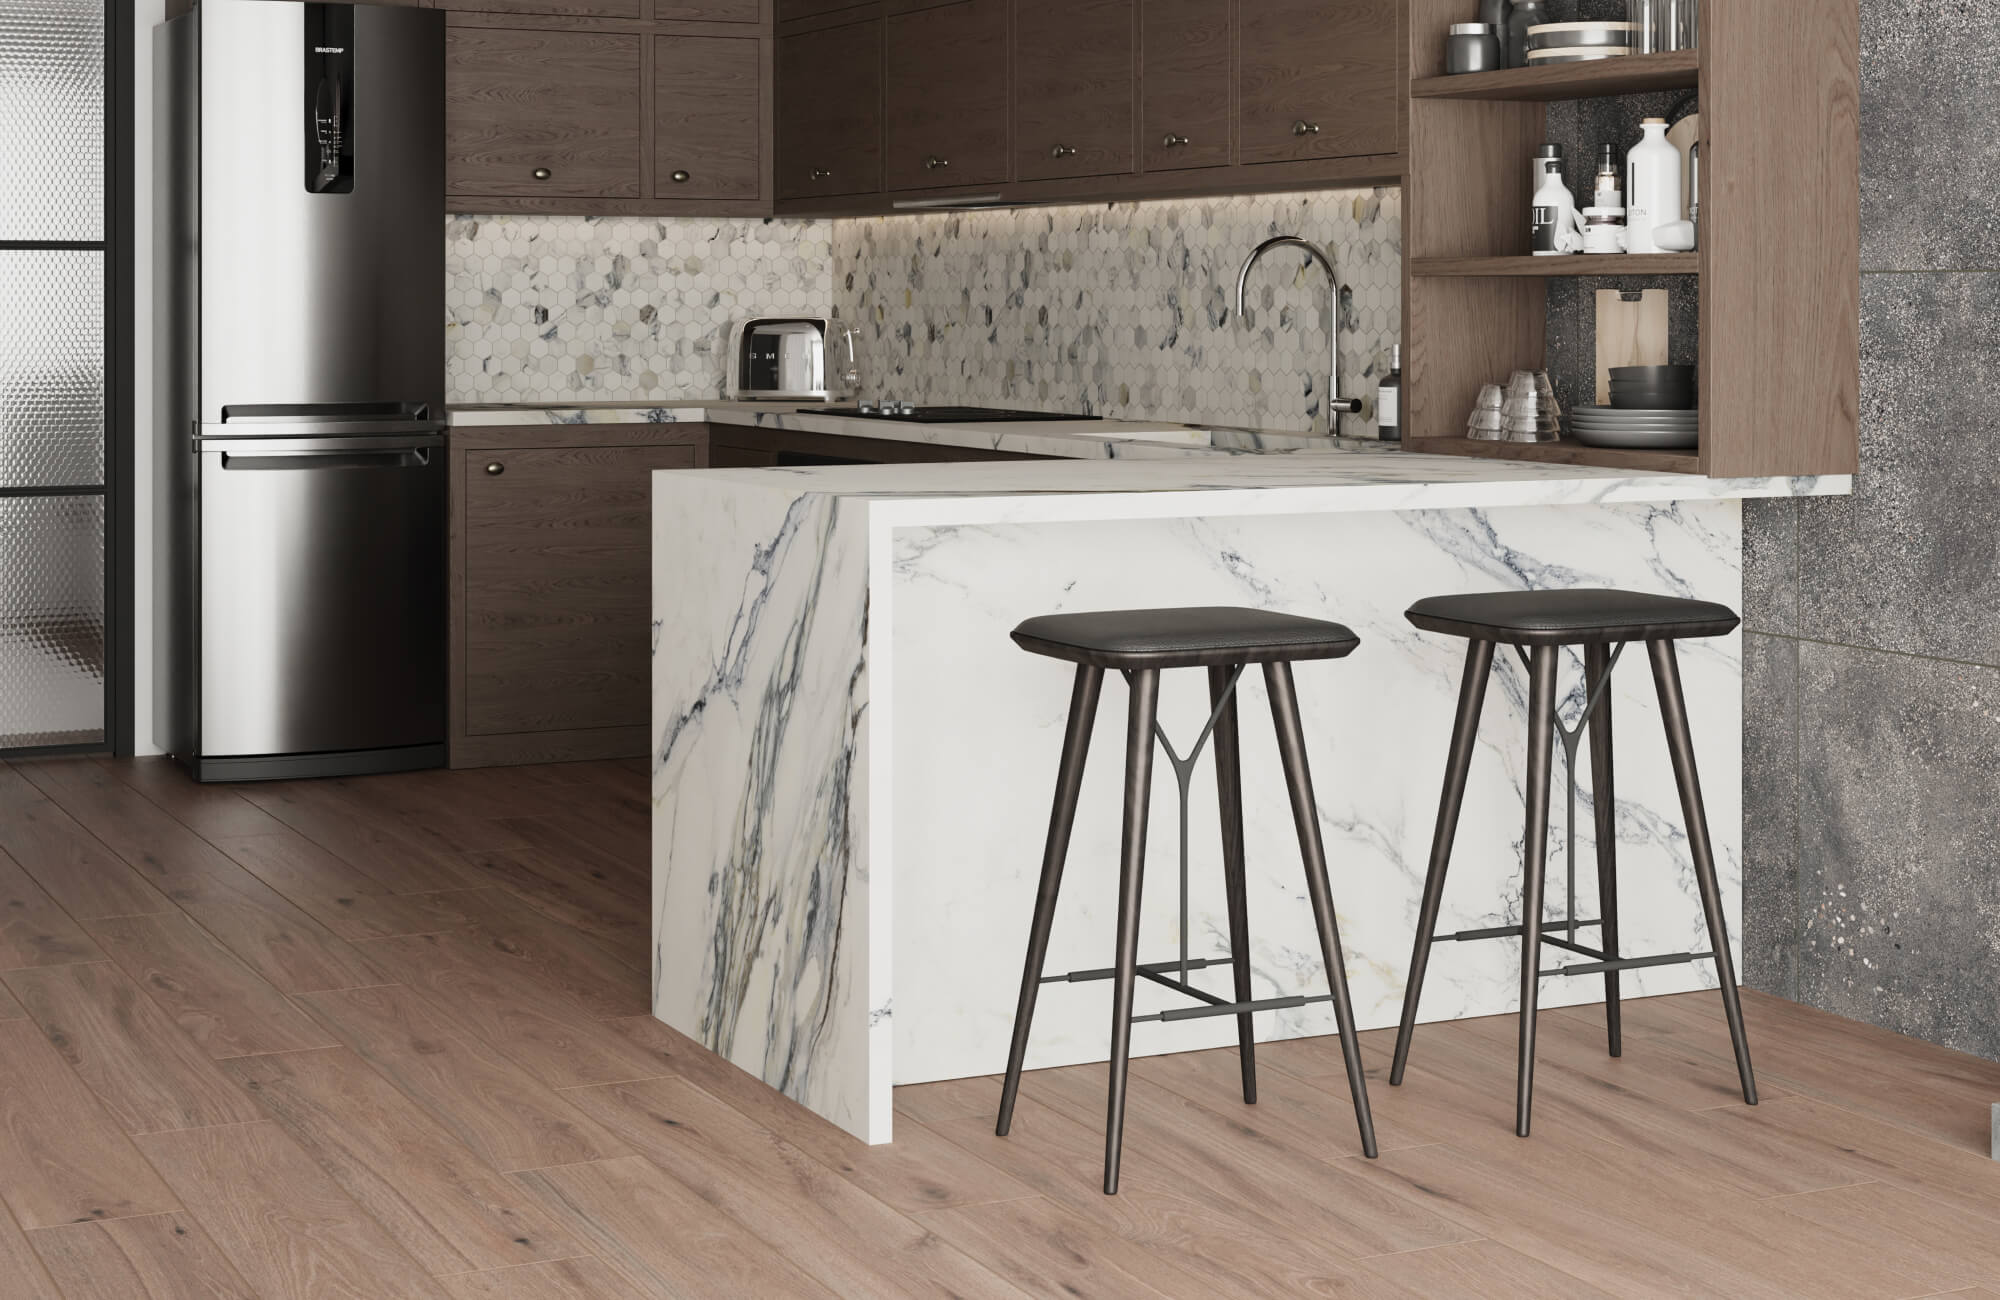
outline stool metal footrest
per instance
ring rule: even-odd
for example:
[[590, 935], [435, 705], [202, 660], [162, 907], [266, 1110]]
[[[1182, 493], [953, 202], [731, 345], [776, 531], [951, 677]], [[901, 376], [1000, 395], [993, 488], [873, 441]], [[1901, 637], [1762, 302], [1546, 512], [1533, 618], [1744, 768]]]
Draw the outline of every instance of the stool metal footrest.
[[[1233, 957], [1221, 957], [1188, 959], [1184, 963], [1179, 960], [1142, 964], [1138, 967], [1138, 974], [1144, 976], [1151, 972], [1204, 969], [1215, 966], [1232, 964]], [[1074, 971], [1064, 974], [1042, 976], [1039, 982], [1043, 984], [1062, 982], [1084, 982], [1110, 979], [1116, 976], [1116, 968], [1097, 968]]]
[[1713, 959], [1717, 954], [1710, 952], [1686, 953], [1627, 958], [1579, 964], [1540, 970], [1540, 976], [1577, 976], [1608, 973], [1642, 968], [1691, 963], [1696, 961]]
[[1334, 1001], [1334, 994], [1309, 996], [1291, 996], [1242, 1002], [1169, 1009], [1161, 1012], [1131, 1017], [1134, 1023], [1153, 1021], [1174, 1021], [1275, 1010], [1291, 1009], [1317, 1003]]
[[[1462, 942], [1508, 937], [1521, 937], [1525, 927], [1518, 925], [1468, 930], [1449, 934], [1441, 933], [1434, 935], [1434, 940]], [[1599, 927], [1603, 924], [1601, 920], [1564, 920], [1544, 922], [1544, 932], [1555, 930], [1573, 931], [1577, 929]]]

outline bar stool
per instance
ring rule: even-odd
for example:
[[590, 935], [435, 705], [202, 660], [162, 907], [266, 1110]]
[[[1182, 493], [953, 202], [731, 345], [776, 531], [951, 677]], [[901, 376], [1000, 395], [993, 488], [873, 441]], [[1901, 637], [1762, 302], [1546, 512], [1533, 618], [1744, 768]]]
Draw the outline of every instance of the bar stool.
[[[1529, 1136], [1539, 978], [1604, 974], [1609, 1055], [1622, 1052], [1619, 977], [1622, 970], [1714, 960], [1745, 1101], [1753, 1106], [1757, 1099], [1676, 656], [1675, 641], [1726, 635], [1738, 626], [1738, 616], [1725, 605], [1606, 588], [1442, 596], [1419, 600], [1405, 615], [1417, 628], [1468, 639], [1469, 646], [1390, 1080], [1402, 1084], [1428, 959], [1434, 939], [1461, 941], [1518, 936], [1522, 941], [1516, 1132]], [[1621, 957], [1618, 945], [1610, 674], [1627, 643], [1647, 643], [1711, 944], [1710, 952]], [[1495, 646], [1513, 645], [1530, 677], [1523, 924], [1442, 935], [1434, 933]], [[1562, 741], [1569, 773], [1568, 906], [1562, 921], [1544, 921], [1543, 898], [1553, 738]], [[1589, 728], [1601, 920], [1577, 920], [1575, 901], [1576, 751], [1585, 723]], [[1584, 649], [1584, 713], [1568, 728], [1557, 719], [1555, 686], [1559, 651], [1567, 645]], [[1540, 959], [1545, 945], [1592, 959], [1543, 970]], [[1602, 948], [1577, 943], [1577, 930], [1599, 928]]]
[[[1117, 1193], [1132, 1023], [1236, 1015], [1244, 1101], [1256, 1103], [1252, 1013], [1332, 1001], [1364, 1152], [1377, 1153], [1290, 664], [1346, 657], [1359, 643], [1358, 636], [1341, 624], [1251, 609], [1210, 607], [1081, 613], [1030, 618], [1012, 632], [1021, 648], [1077, 665], [996, 1132], [1005, 1137], [1010, 1130], [1038, 989], [1044, 982], [1114, 981], [1104, 1192]], [[1252, 997], [1235, 688], [1245, 666], [1262, 664], [1330, 990], [1327, 996]], [[1130, 686], [1115, 966], [1045, 977], [1043, 969], [1104, 670], [1121, 670]], [[1180, 792], [1181, 941], [1178, 960], [1140, 963], [1136, 955], [1155, 737], [1175, 770]], [[1215, 742], [1230, 956], [1191, 958], [1188, 953], [1188, 793], [1194, 765], [1211, 734]], [[1156, 720], [1161, 670], [1206, 666], [1212, 714], [1186, 757], [1177, 753]], [[1137, 978], [1165, 986], [1198, 1004], [1142, 1016], [1131, 1014]], [[1234, 966], [1233, 1002], [1188, 984], [1189, 971], [1225, 964]]]

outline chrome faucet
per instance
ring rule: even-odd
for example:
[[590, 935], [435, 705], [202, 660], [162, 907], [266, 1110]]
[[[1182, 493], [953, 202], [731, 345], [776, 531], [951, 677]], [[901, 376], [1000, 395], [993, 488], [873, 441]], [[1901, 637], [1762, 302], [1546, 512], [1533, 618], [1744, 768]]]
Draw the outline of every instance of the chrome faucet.
[[1358, 414], [1362, 408], [1360, 399], [1343, 399], [1339, 397], [1339, 282], [1332, 262], [1320, 248], [1297, 235], [1282, 235], [1268, 239], [1256, 247], [1245, 261], [1239, 274], [1236, 297], [1236, 310], [1239, 321], [1245, 318], [1247, 285], [1251, 271], [1264, 255], [1278, 248], [1295, 247], [1304, 251], [1325, 270], [1329, 282], [1328, 323], [1331, 357], [1325, 391], [1325, 402], [1328, 413], [1327, 430], [1330, 435], [1338, 435], [1338, 414]]

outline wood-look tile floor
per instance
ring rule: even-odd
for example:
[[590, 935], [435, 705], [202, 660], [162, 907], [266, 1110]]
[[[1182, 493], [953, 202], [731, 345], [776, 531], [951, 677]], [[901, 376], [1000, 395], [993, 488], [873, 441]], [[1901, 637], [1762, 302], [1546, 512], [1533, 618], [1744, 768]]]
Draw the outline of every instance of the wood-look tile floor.
[[1242, 1106], [1232, 1051], [1136, 1061], [1121, 1196], [1100, 1195], [1102, 1066], [1031, 1074], [1011, 1139], [993, 1137], [996, 1079], [899, 1089], [896, 1143], [864, 1147], [651, 1019], [647, 1013], [647, 798], [638, 764], [610, 763], [199, 788], [163, 761], [59, 760], [0, 765], [0, 1297], [561, 1300], [618, 1297], [1684, 1296], [2000, 1297], [2000, 1166], [1985, 1158], [1989, 1104], [2000, 1100], [2000, 1067], [1755, 994], [1747, 1003], [1764, 1104], [1742, 1106], [1713, 994], [1628, 1003], [1626, 1056], [1607, 1058], [1597, 1008], [1545, 1015], [1535, 1138], [1511, 1136], [1513, 1018], [1425, 1027], [1405, 1087], [1387, 1087], [1388, 1034], [1365, 1036], [1382, 1158], [1359, 1158], [1338, 1047], [1319, 1039], [1260, 1047], [1261, 1104]]

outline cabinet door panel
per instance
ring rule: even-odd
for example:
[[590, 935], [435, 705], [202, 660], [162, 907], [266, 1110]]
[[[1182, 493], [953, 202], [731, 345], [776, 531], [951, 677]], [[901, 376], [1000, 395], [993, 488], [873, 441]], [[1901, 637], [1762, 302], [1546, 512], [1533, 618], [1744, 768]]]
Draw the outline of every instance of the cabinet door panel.
[[885, 144], [884, 179], [887, 190], [996, 183], [1008, 178], [1006, 0], [963, 0], [956, 4], [893, 15], [886, 20]]
[[640, 193], [641, 108], [640, 37], [635, 35], [468, 27], [454, 27], [447, 34], [446, 83], [447, 190], [448, 194], [573, 197], [638, 197]]
[[761, 191], [762, 91], [759, 41], [754, 37], [659, 36], [654, 38], [655, 196], [662, 198], [757, 198]]
[[1229, 6], [1216, 0], [1141, 0], [1141, 156], [1147, 172], [1227, 165], [1231, 161], [1230, 66], [1231, 36]]
[[1399, 147], [1398, 0], [1248, 0], [1240, 6], [1238, 71], [1239, 159], [1245, 163], [1396, 153]]
[[882, 189], [882, 20], [868, 21], [782, 37], [777, 44], [777, 191], [781, 199], [874, 193]]
[[572, 447], [464, 452], [464, 715], [467, 734], [485, 735], [643, 725], [649, 712], [651, 470], [692, 467], [695, 449], [680, 445], [655, 447]]
[[1134, 0], [1015, 0], [1015, 90], [1014, 143], [1016, 176], [1023, 180], [1118, 174], [1134, 170], [1133, 140], [1134, 90]]

